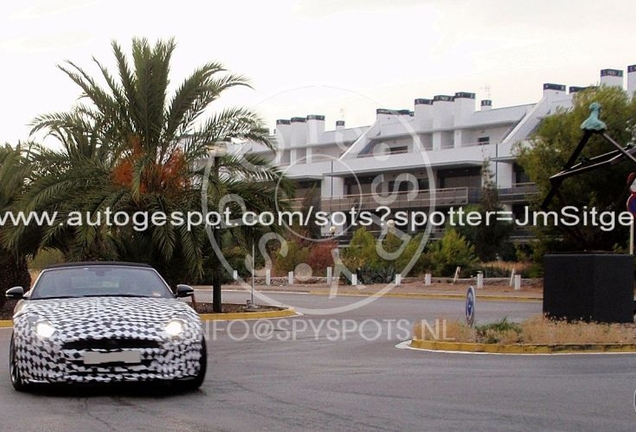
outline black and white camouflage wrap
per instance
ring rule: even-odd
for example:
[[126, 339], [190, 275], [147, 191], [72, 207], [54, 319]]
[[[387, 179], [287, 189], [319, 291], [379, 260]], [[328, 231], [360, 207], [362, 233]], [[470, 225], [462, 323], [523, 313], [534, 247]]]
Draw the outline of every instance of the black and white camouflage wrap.
[[[176, 380], [192, 378], [199, 374], [203, 339], [203, 329], [199, 315], [188, 305], [171, 298], [84, 297], [80, 298], [31, 300], [23, 302], [14, 315], [14, 340], [16, 365], [24, 383], [39, 383], [73, 382], [80, 383], [163, 380]], [[101, 353], [135, 351], [140, 354], [141, 363], [124, 363], [85, 364], [84, 357], [88, 351]], [[48, 338], [39, 337], [34, 326], [40, 321], [48, 321], [56, 331]], [[166, 324], [173, 319], [181, 320], [185, 330], [177, 336], [169, 336], [165, 330]]]

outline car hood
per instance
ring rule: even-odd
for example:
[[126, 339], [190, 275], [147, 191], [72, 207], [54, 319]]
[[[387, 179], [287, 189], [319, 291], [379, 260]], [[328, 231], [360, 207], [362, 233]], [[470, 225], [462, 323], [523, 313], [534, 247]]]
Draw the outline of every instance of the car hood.
[[121, 297], [85, 297], [83, 298], [54, 299], [26, 300], [14, 315], [14, 324], [27, 320], [46, 319], [62, 334], [70, 331], [75, 332], [78, 328], [87, 329], [96, 328], [100, 334], [115, 332], [126, 332], [129, 328], [131, 333], [140, 328], [161, 330], [171, 318], [180, 318], [192, 325], [200, 322], [198, 315], [188, 304], [173, 299], [155, 298]]

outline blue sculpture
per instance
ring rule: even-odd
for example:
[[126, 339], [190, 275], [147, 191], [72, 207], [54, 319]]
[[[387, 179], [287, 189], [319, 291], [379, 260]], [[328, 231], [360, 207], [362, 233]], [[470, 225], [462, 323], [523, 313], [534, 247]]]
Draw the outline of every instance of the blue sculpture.
[[593, 102], [589, 107], [591, 112], [589, 117], [580, 125], [581, 129], [589, 131], [604, 131], [606, 128], [606, 124], [599, 119], [600, 115], [601, 105], [597, 102]]

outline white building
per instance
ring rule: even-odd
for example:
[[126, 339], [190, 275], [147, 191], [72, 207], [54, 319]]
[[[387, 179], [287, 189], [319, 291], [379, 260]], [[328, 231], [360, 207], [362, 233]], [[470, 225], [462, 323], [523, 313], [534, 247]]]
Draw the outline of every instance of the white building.
[[[412, 108], [400, 110], [376, 109], [376, 121], [368, 127], [346, 128], [343, 120], [337, 121], [334, 130], [326, 130], [324, 115], [311, 115], [276, 121], [275, 137], [278, 145], [277, 155], [258, 145], [242, 146], [240, 151], [257, 152], [274, 159], [289, 177], [297, 182], [299, 200], [312, 189], [320, 191], [320, 210], [328, 212], [347, 212], [354, 206], [360, 210], [374, 210], [385, 203], [393, 212], [399, 210], [446, 209], [479, 202], [482, 183], [481, 167], [488, 161], [503, 204], [510, 210], [524, 203], [535, 189], [516, 162], [512, 150], [515, 143], [526, 141], [542, 120], [560, 107], [569, 108], [572, 103], [572, 95], [585, 87], [567, 87], [563, 84], [545, 83], [543, 87], [543, 96], [538, 102], [493, 109], [491, 100], [481, 100], [478, 105], [474, 93], [458, 92], [451, 95], [437, 95], [430, 99], [416, 98]], [[623, 86], [623, 70], [605, 69], [600, 72], [600, 85]], [[636, 89], [636, 65], [628, 66], [627, 88], [631, 95]], [[323, 234], [327, 235], [329, 227], [323, 227]]]

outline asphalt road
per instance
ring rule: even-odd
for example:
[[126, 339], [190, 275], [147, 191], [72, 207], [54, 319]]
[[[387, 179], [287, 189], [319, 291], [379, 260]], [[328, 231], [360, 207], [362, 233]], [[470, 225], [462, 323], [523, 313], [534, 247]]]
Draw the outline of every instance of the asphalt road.
[[[288, 431], [447, 431], [543, 431], [633, 431], [636, 425], [633, 398], [636, 387], [636, 355], [497, 356], [453, 354], [398, 349], [394, 346], [402, 340], [416, 320], [425, 319], [434, 328], [435, 319], [461, 317], [464, 305], [458, 301], [384, 298], [347, 313], [332, 315], [310, 315], [273, 321], [227, 322], [208, 323], [209, 371], [201, 390], [193, 393], [177, 393], [161, 387], [51, 389], [33, 394], [21, 394], [12, 390], [7, 373], [0, 374], [0, 430], [41, 431], [109, 430], [122, 431]], [[541, 303], [480, 302], [476, 314], [483, 320], [502, 318], [520, 319], [541, 312]], [[324, 308], [331, 300], [321, 297], [304, 295], [272, 294], [273, 301], [309, 308]], [[3, 329], [0, 336], [0, 369], [6, 371], [10, 329]], [[246, 293], [227, 293], [226, 300], [244, 301]], [[343, 304], [357, 299], [337, 299]]]

